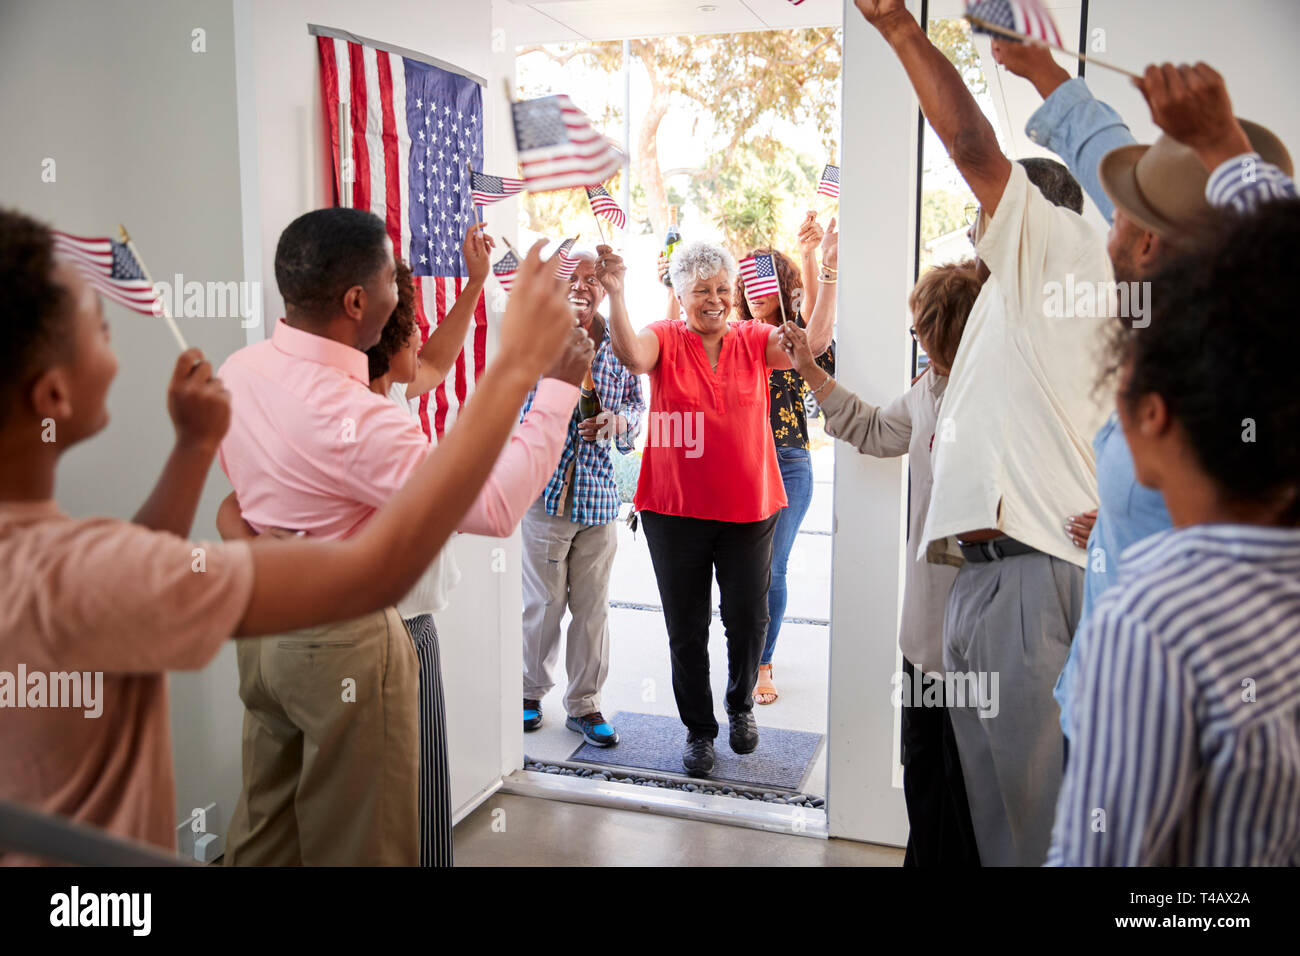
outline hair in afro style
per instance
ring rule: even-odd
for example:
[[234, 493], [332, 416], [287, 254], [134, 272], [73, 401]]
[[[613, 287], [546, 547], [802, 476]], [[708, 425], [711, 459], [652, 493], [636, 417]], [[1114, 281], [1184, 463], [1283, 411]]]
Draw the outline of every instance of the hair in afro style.
[[68, 291], [55, 282], [53, 276], [55, 257], [51, 232], [47, 226], [16, 210], [0, 210], [0, 285], [5, 291], [0, 313], [0, 388], [5, 391], [0, 407], [0, 422], [6, 419], [16, 398], [41, 370], [39, 366], [57, 354], [68, 331], [69, 321], [62, 311]]
[[415, 288], [412, 270], [404, 261], [398, 260], [396, 264], [396, 282], [398, 294], [397, 304], [382, 330], [379, 342], [366, 351], [369, 367], [369, 378], [373, 381], [387, 373], [393, 357], [404, 347], [416, 326], [416, 320], [414, 304]]
[[1300, 248], [1300, 199], [1268, 202], [1251, 215], [1227, 214], [1211, 244], [1172, 262], [1151, 280], [1149, 328], [1119, 326], [1113, 345], [1111, 369], [1125, 369], [1118, 401], [1131, 410], [1145, 394], [1158, 394], [1187, 436], [1200, 468], [1213, 480], [1226, 500], [1237, 502], [1278, 502], [1283, 525], [1300, 526], [1300, 393], [1294, 386], [1294, 364], [1300, 352], [1300, 324], [1295, 317], [1295, 303], [1300, 300], [1300, 273], [1295, 264], [1296, 249]]

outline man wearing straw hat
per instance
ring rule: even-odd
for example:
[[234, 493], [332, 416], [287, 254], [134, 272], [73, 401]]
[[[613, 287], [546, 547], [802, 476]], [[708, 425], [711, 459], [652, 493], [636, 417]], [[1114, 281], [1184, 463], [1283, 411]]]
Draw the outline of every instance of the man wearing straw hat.
[[[1149, 67], [1141, 84], [1162, 134], [1152, 146], [1138, 145], [1116, 110], [1094, 98], [1082, 78], [1071, 78], [1042, 46], [993, 40], [993, 57], [1011, 72], [1032, 82], [1045, 101], [1026, 123], [1029, 139], [1059, 153], [1112, 224], [1108, 248], [1119, 281], [1147, 280], [1192, 243], [1215, 206], [1247, 211], [1262, 202], [1295, 195], [1290, 156], [1278, 138], [1264, 127], [1234, 117], [1222, 76], [1206, 65]], [[1114, 412], [1093, 440], [1098, 467], [1099, 507], [1095, 513], [1066, 518], [1067, 534], [1089, 555], [1080, 630], [1099, 596], [1114, 583], [1121, 553], [1133, 544], [1172, 526], [1161, 492], [1138, 485], [1132, 458]], [[1063, 732], [1071, 734], [1070, 690], [1077, 660], [1073, 645], [1055, 690]]]

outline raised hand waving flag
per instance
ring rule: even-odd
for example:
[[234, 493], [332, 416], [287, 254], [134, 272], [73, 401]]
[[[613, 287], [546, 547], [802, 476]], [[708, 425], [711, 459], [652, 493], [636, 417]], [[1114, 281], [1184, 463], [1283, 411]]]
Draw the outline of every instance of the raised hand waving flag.
[[1022, 37], [1038, 40], [1057, 46], [1061, 46], [1061, 37], [1049, 12], [1038, 0], [966, 0], [966, 17], [971, 20], [973, 31], [999, 35], [1007, 35], [998, 31], [989, 30], [986, 24], [1010, 31]]
[[471, 175], [472, 200], [475, 205], [489, 205], [502, 200], [516, 194], [522, 190], [524, 186], [523, 180], [505, 177], [493, 176], [473, 171]]
[[966, 0], [965, 18], [970, 23], [972, 31], [1020, 42], [1034, 42], [1087, 63], [1117, 72], [1136, 80], [1143, 78], [1132, 71], [1062, 45], [1060, 34], [1050, 14], [1040, 0]]
[[493, 273], [504, 290], [509, 293], [512, 289], [519, 266], [519, 261], [512, 251], [507, 251], [492, 267]]
[[622, 209], [617, 205], [603, 185], [585, 187], [586, 191], [593, 213], [598, 217], [606, 219], [617, 229], [623, 229], [626, 225], [626, 217]]
[[567, 239], [558, 247], [559, 261], [556, 271], [556, 278], [566, 282], [573, 276], [579, 257], [567, 255], [573, 247], [578, 237], [573, 238]]
[[611, 178], [623, 165], [624, 157], [613, 148], [609, 140], [594, 129], [585, 114], [574, 106], [567, 95], [560, 94], [511, 103], [519, 162], [527, 189], [534, 192], [598, 185]]
[[779, 281], [771, 252], [746, 257], [739, 262], [739, 273], [744, 282], [744, 294], [751, 301], [779, 292]]
[[826, 196], [835, 199], [839, 199], [840, 185], [840, 167], [832, 164], [827, 164], [824, 169], [816, 191], [817, 194]]
[[153, 286], [146, 278], [140, 264], [125, 243], [106, 238], [86, 238], [52, 230], [55, 253], [70, 263], [97, 290], [111, 300], [141, 314], [148, 315], [162, 315], [162, 303]]

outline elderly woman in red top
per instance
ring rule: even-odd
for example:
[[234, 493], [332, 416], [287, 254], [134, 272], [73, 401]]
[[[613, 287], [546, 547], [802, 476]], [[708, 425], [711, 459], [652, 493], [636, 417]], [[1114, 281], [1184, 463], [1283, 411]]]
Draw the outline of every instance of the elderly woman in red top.
[[[608, 292], [611, 343], [616, 356], [630, 372], [650, 374], [651, 384], [649, 427], [635, 502], [644, 526], [664, 609], [672, 663], [674, 693], [687, 736], [682, 765], [692, 776], [705, 776], [712, 770], [718, 725], [713, 709], [707, 648], [711, 615], [711, 583], [716, 569], [728, 650], [728, 680], [725, 702], [730, 724], [729, 743], [735, 754], [751, 753], [759, 744], [751, 696], [766, 635], [773, 535], [779, 512], [787, 503], [769, 424], [768, 372], [792, 366], [778, 327], [754, 321], [730, 322], [737, 264], [722, 247], [698, 242], [682, 246], [673, 254], [669, 277], [686, 320], [655, 321], [638, 333], [631, 328], [623, 293], [624, 263], [608, 246], [599, 246], [597, 275]], [[819, 296], [806, 333], [816, 353], [829, 343], [835, 303], [832, 294]]]

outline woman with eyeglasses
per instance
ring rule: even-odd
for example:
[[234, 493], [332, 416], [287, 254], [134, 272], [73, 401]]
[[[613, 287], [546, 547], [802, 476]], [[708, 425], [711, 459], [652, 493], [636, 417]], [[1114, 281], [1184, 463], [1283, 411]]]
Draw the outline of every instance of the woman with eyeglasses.
[[[955, 743], [944, 700], [942, 644], [946, 599], [962, 559], [953, 540], [936, 541], [918, 561], [933, 482], [931, 457], [934, 441], [948, 440], [939, 426], [939, 410], [968, 316], [983, 284], [973, 260], [932, 268], [919, 279], [909, 298], [912, 336], [929, 356], [929, 366], [904, 394], [880, 408], [861, 400], [820, 368], [802, 330], [789, 323], [783, 328], [796, 370], [818, 394], [828, 434], [855, 447], [860, 453], [880, 457], [909, 456], [910, 500], [904, 599], [899, 637], [904, 669], [898, 679], [902, 718], [903, 789], [911, 828], [904, 861], [905, 866], [978, 865], [978, 855]], [[916, 701], [937, 701], [935, 706], [916, 706]]]

